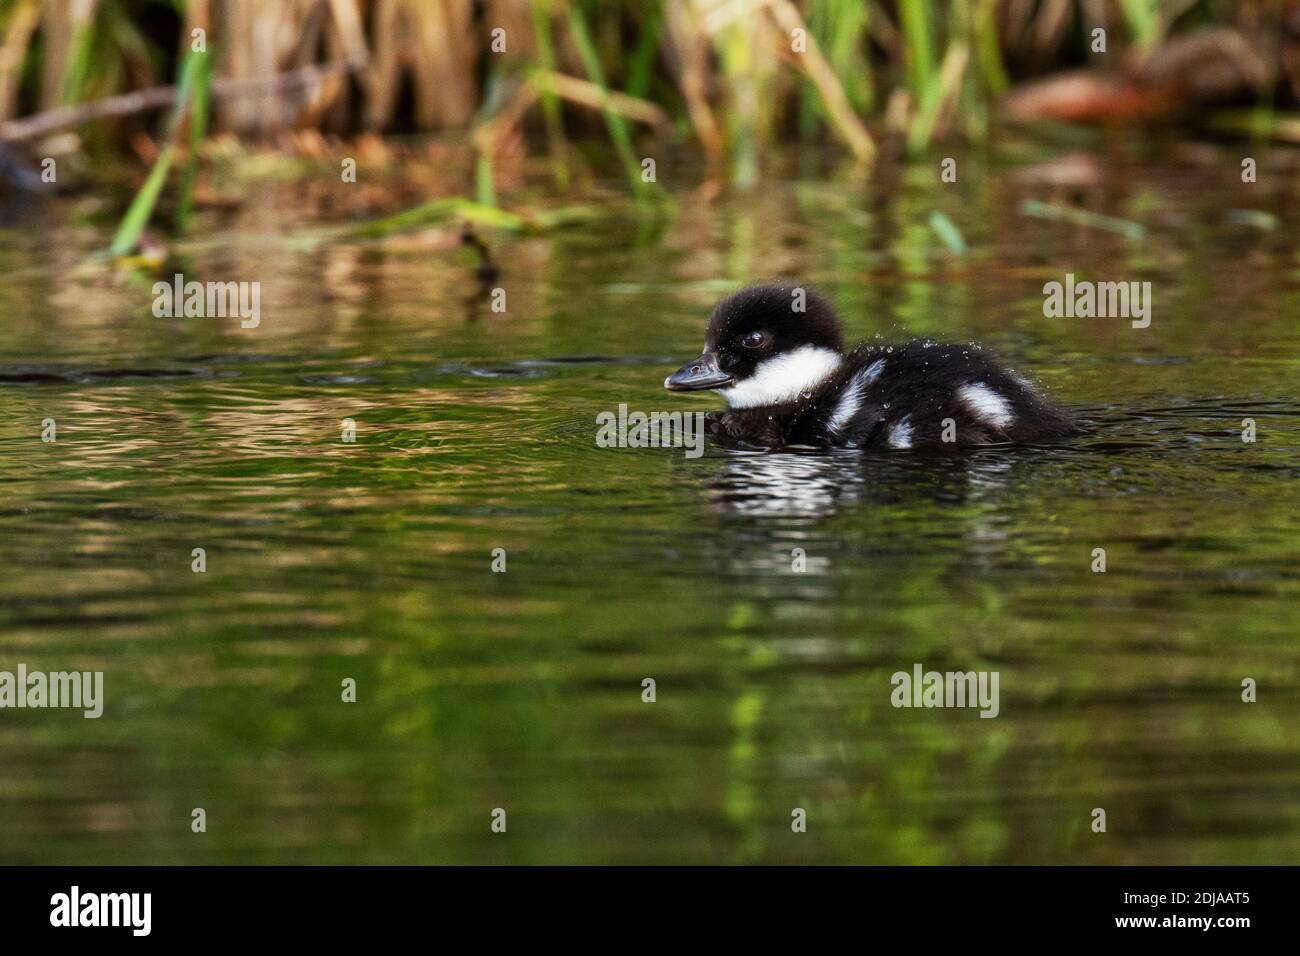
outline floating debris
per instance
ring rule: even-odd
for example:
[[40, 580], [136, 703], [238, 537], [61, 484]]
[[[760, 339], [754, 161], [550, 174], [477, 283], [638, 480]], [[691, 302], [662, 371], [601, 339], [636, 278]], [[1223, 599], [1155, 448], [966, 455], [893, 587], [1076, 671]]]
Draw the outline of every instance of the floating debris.
[[968, 248], [962, 234], [958, 228], [947, 215], [939, 211], [934, 211], [929, 218], [929, 225], [944, 243], [950, 252], [959, 255], [965, 254]]
[[1027, 198], [1021, 202], [1018, 208], [1022, 214], [1036, 218], [1062, 222], [1109, 231], [1136, 240], [1144, 238], [1146, 234], [1146, 228], [1140, 223], [1072, 207], [1051, 204]]

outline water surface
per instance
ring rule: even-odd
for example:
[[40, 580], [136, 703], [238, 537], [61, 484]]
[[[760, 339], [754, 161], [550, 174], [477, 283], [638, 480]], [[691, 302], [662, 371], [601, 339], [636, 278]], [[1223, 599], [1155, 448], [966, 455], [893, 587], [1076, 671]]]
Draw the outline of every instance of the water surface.
[[[402, 243], [289, 243], [284, 235], [309, 221], [293, 183], [255, 183], [243, 209], [209, 216], [206, 240], [167, 265], [191, 278], [262, 282], [262, 323], [153, 317], [152, 276], [121, 277], [83, 263], [108, 237], [87, 198], [6, 211], [0, 257], [0, 669], [103, 670], [105, 714], [0, 710], [0, 863], [330, 863], [351, 862], [1300, 863], [1300, 699], [1297, 694], [1300, 269], [1294, 172], [1239, 184], [1237, 149], [1213, 145], [1152, 155], [1096, 152], [1097, 185], [1058, 195], [1034, 173], [1050, 153], [1010, 147], [943, 186], [929, 165], [886, 171], [871, 185], [813, 158], [752, 194], [707, 204], [684, 184], [667, 214], [647, 219], [612, 201], [600, 222], [528, 238], [492, 235], [508, 310], [493, 313], [465, 253]], [[709, 306], [739, 284], [779, 276], [806, 278], [839, 304], [851, 339], [919, 335], [983, 343], [1082, 418], [1088, 434], [1067, 444], [936, 459], [906, 454], [769, 454], [597, 448], [595, 416], [605, 410], [711, 410], [717, 398], [665, 394], [663, 375], [697, 352]], [[932, 670], [997, 670], [1001, 714], [892, 708], [890, 675], [919, 663]], [[1065, 275], [1153, 283], [1153, 322], [1044, 318], [1042, 286]], [[1022, 215], [1022, 199], [1074, 203], [1144, 224], [1144, 240]], [[927, 224], [936, 209], [957, 223], [971, 251], [955, 256]], [[1242, 679], [1258, 681], [1258, 704], [1241, 702]], [[507, 833], [489, 831], [495, 807], [508, 811]], [[807, 833], [790, 832], [794, 807], [808, 812]], [[190, 832], [194, 807], [206, 809], [207, 833]], [[340, 702], [343, 679], [357, 681], [357, 703]], [[1107, 833], [1089, 829], [1095, 807], [1107, 810]], [[1093, 549], [1106, 549], [1107, 573], [1093, 573]], [[191, 572], [192, 549], [202, 547], [208, 571]], [[57, 422], [57, 442], [40, 441], [45, 418]], [[495, 548], [506, 550], [507, 572], [490, 571]], [[657, 681], [656, 703], [641, 701], [645, 677]]]

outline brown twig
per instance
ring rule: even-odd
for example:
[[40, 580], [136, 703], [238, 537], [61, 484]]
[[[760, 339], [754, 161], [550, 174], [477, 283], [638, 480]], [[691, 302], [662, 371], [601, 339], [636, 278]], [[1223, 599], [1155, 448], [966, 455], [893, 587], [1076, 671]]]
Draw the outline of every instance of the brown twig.
[[[19, 120], [0, 123], [0, 142], [20, 142], [45, 136], [95, 120], [129, 115], [141, 111], [170, 105], [178, 95], [176, 85], [156, 87], [45, 111]], [[234, 97], [285, 91], [313, 86], [330, 77], [356, 72], [364, 68], [365, 63], [344, 61], [321, 66], [312, 65], [270, 77], [248, 80], [215, 79], [210, 94], [215, 97]]]
[[875, 160], [876, 147], [873, 139], [853, 109], [834, 71], [823, 56], [815, 40], [798, 10], [789, 0], [774, 0], [767, 8], [788, 39], [795, 29], [804, 29], [806, 41], [806, 52], [795, 57], [795, 63], [812, 82], [822, 100], [833, 127], [859, 161], [869, 165]]
[[476, 278], [482, 283], [486, 284], [495, 280], [500, 274], [500, 270], [492, 256], [490, 248], [476, 233], [471, 222], [463, 222], [460, 239], [461, 243], [474, 249], [479, 257], [479, 263], [475, 271]]
[[532, 72], [530, 79], [532, 85], [540, 92], [551, 92], [563, 99], [594, 109], [608, 108], [625, 117], [662, 130], [669, 126], [669, 118], [662, 108], [651, 102], [615, 91], [609, 91], [606, 98], [599, 86], [589, 81], [557, 72], [538, 69]]

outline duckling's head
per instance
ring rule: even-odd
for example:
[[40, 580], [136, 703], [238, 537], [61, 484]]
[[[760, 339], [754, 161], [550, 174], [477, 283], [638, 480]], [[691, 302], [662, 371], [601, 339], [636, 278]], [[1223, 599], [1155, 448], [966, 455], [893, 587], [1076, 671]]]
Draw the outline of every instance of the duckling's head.
[[841, 364], [842, 342], [838, 319], [826, 301], [806, 287], [789, 285], [761, 285], [742, 290], [721, 301], [711, 313], [703, 352], [665, 380], [665, 388], [675, 391], [718, 390], [734, 408], [746, 408], [792, 401], [827, 378]]

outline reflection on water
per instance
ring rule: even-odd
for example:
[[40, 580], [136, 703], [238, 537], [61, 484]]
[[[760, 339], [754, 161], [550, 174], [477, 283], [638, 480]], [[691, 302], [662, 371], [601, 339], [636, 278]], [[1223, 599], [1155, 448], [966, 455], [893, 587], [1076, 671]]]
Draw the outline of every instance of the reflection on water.
[[1015, 471], [1033, 467], [1035, 459], [1052, 449], [991, 448], [965, 453], [902, 453], [891, 451], [866, 453], [845, 449], [825, 451], [801, 450], [778, 452], [724, 451], [725, 465], [707, 484], [723, 511], [736, 516], [786, 516], [827, 517], [862, 505], [949, 504], [996, 502], [1009, 487]]
[[863, 499], [866, 488], [866, 464], [859, 455], [847, 455], [845, 461], [835, 454], [767, 453], [728, 452], [724, 467], [709, 483], [709, 488], [724, 511], [740, 516], [828, 516]]
[[[1166, 228], [1208, 220], [1218, 170], [1130, 165], [1098, 153], [1108, 187], [1098, 209], [1148, 223], [1145, 243], [1019, 216], [1017, 203], [1036, 189], [996, 170], [942, 193], [931, 177], [887, 170], [879, 187], [808, 177], [715, 205], [688, 201], [654, 230], [616, 217], [602, 229], [494, 239], [511, 307], [502, 315], [481, 307], [464, 261], [374, 246], [331, 244], [306, 253], [276, 237], [295, 192], [272, 182], [210, 242], [187, 252], [187, 276], [263, 282], [262, 325], [152, 318], [150, 279], [114, 279], [81, 264], [104, 237], [79, 225], [77, 202], [0, 229], [0, 484], [0, 668], [104, 670], [105, 716], [92, 722], [60, 711], [0, 711], [0, 862], [1300, 862], [1300, 726], [1294, 651], [1300, 561], [1297, 291], [1288, 184], [1260, 182], [1246, 199], [1279, 217], [1279, 230]], [[1088, 433], [1062, 445], [943, 455], [660, 450], [597, 448], [595, 414], [619, 407], [704, 412], [716, 398], [664, 394], [662, 376], [696, 347], [710, 304], [737, 283], [780, 275], [809, 276], [837, 300], [853, 339], [881, 333], [982, 341], [1080, 415]], [[1043, 319], [1040, 288], [1064, 272], [1153, 281], [1153, 326]], [[915, 665], [1000, 672], [1000, 716], [891, 708], [891, 673]], [[937, 207], [958, 223], [973, 251], [954, 259], [924, 223]], [[189, 832], [190, 810], [203, 806], [210, 826], [201, 841]], [[509, 810], [508, 839], [489, 833], [492, 808]], [[808, 810], [808, 833], [790, 833], [791, 808]], [[1088, 829], [1096, 806], [1108, 809], [1108, 834]], [[1240, 702], [1242, 679], [1258, 681], [1259, 703]], [[206, 549], [206, 572], [191, 571], [193, 548]], [[640, 699], [646, 676], [657, 681], [656, 703]], [[57, 422], [57, 442], [39, 440], [45, 419]]]

